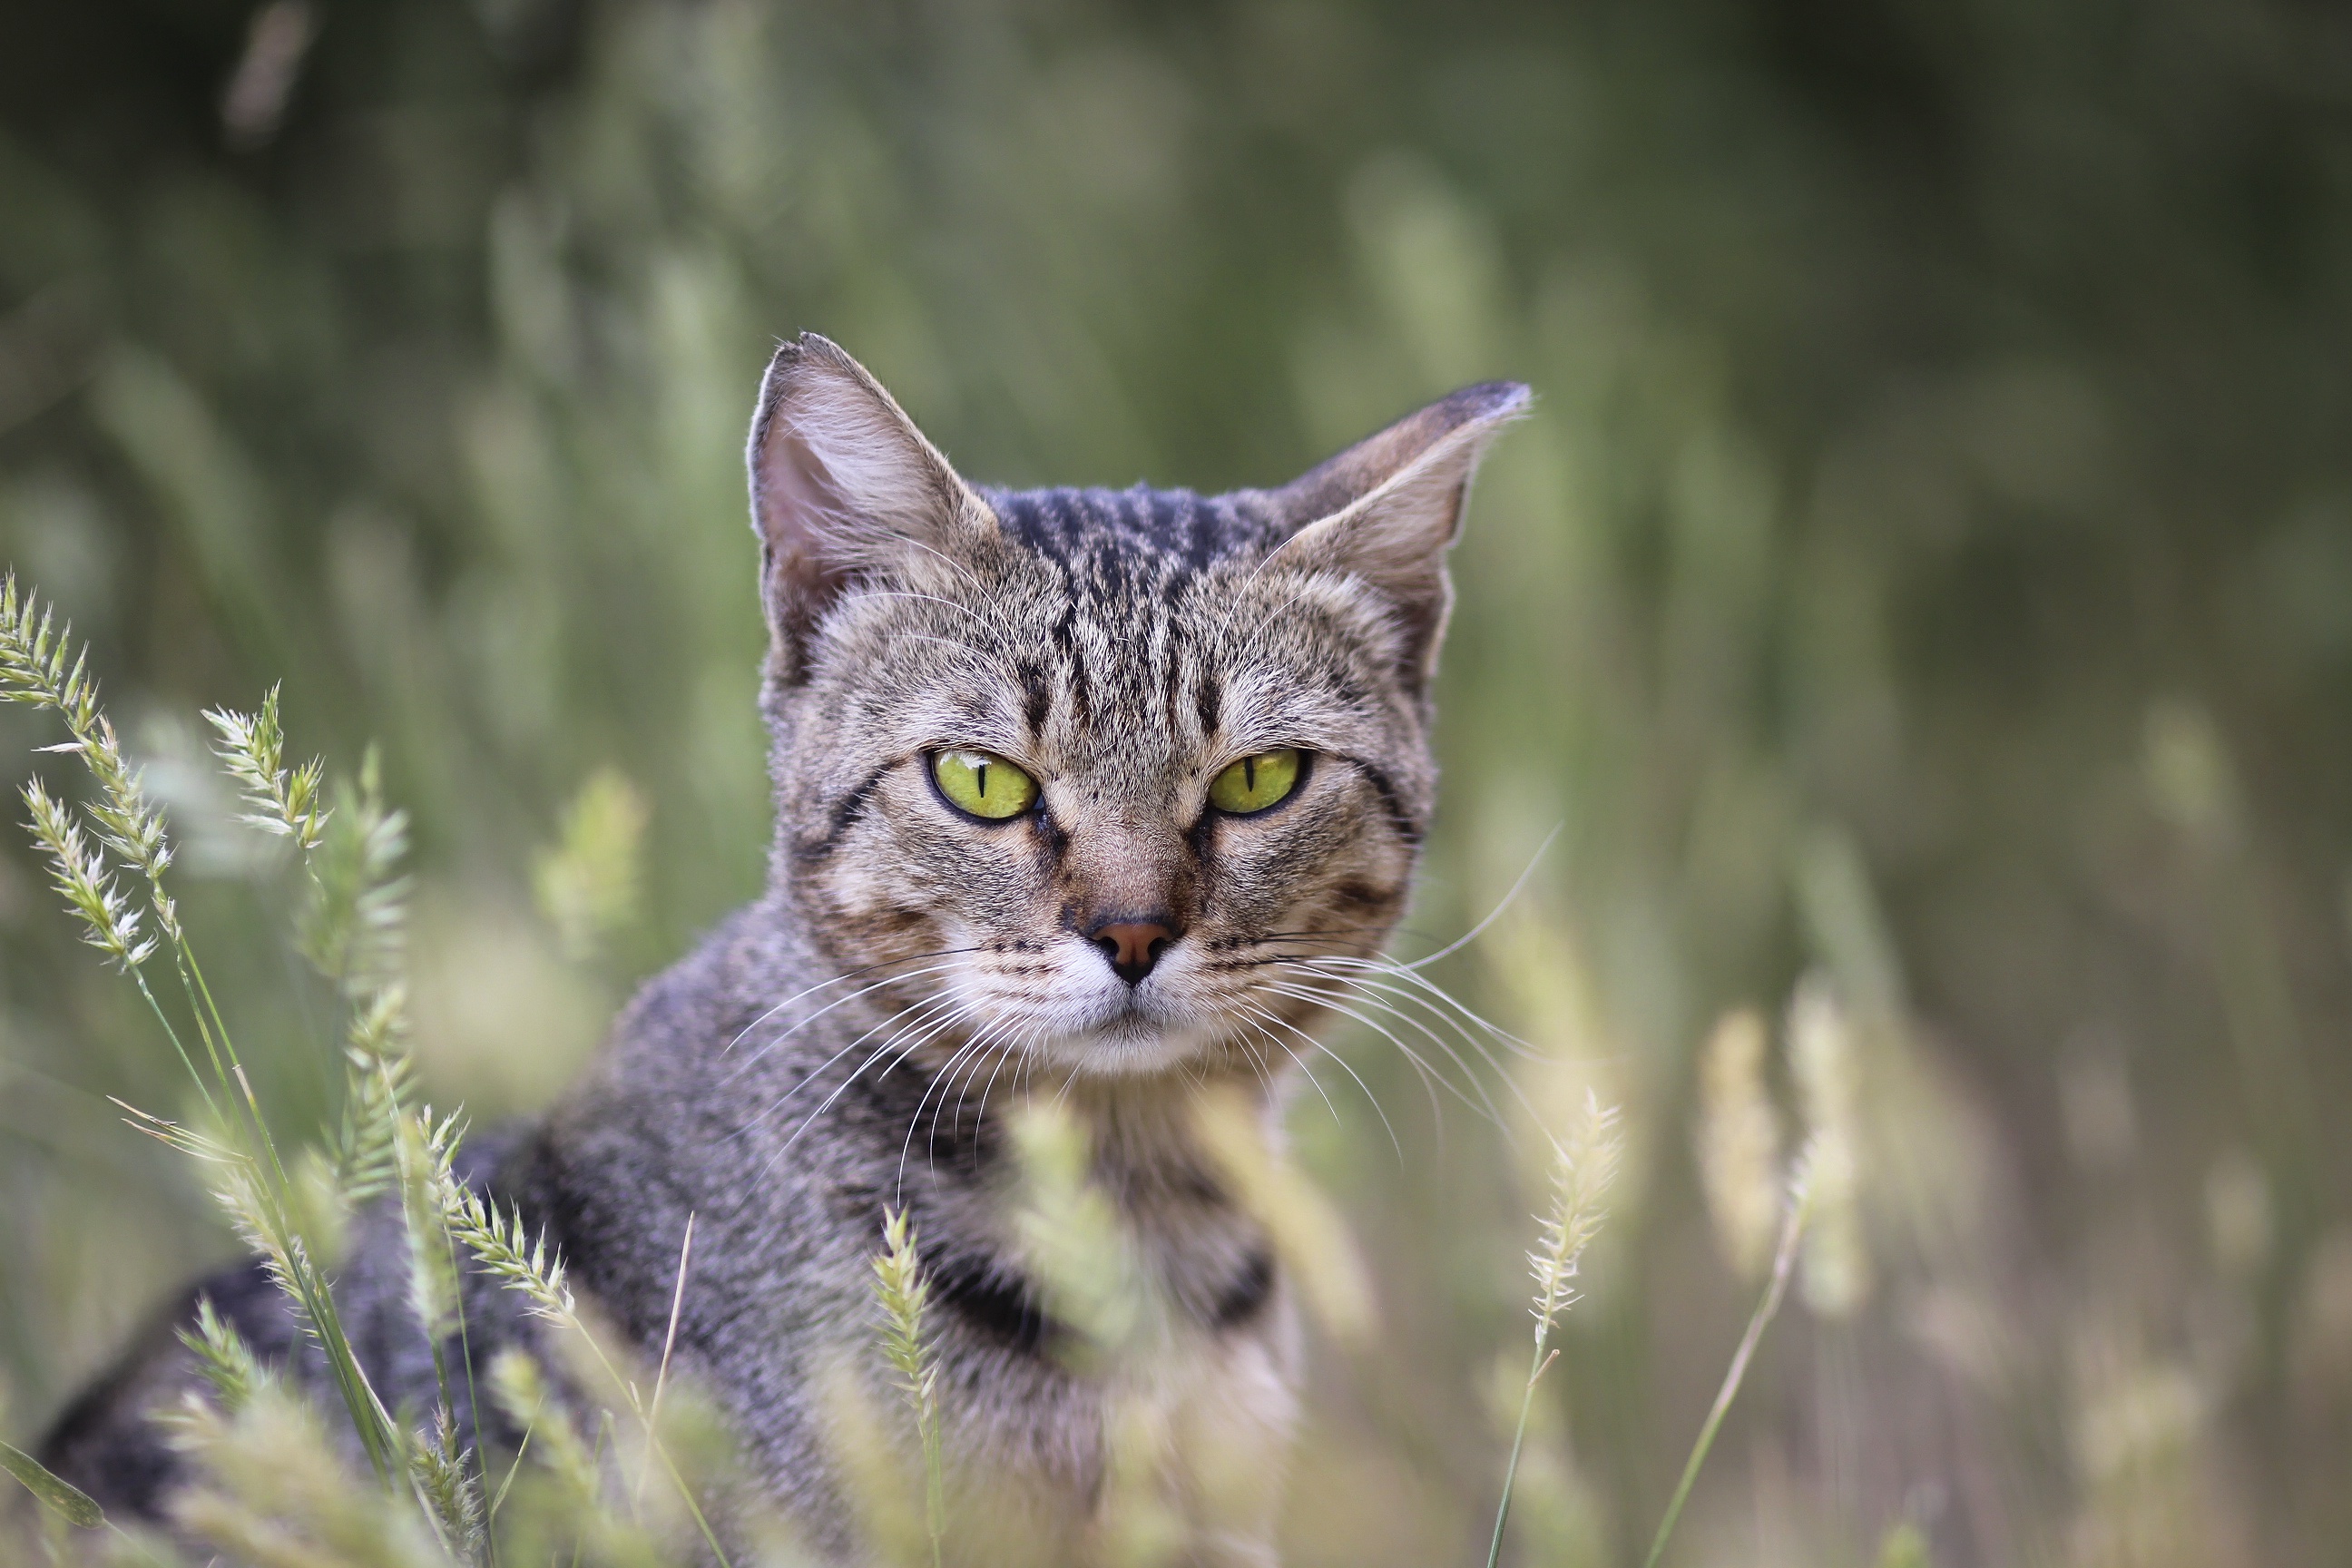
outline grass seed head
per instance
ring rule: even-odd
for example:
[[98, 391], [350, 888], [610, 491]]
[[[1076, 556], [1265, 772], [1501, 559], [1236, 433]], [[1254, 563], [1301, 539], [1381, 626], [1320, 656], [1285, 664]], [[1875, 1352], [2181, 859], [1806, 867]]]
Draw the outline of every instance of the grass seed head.
[[248, 1345], [234, 1326], [218, 1315], [209, 1296], [199, 1297], [195, 1328], [176, 1330], [178, 1339], [195, 1355], [198, 1368], [213, 1389], [222, 1414], [233, 1418], [244, 1409], [272, 1374], [256, 1360]]
[[1800, 984], [1791, 1000], [1788, 1030], [1791, 1070], [1799, 1089], [1810, 1133], [1805, 1167], [1809, 1210], [1803, 1246], [1803, 1294], [1809, 1308], [1832, 1319], [1849, 1317], [1865, 1302], [1871, 1289], [1871, 1263], [1861, 1208], [1861, 1079], [1853, 1027], [1842, 1002], [1826, 978], [1814, 974]]
[[30, 813], [28, 826], [50, 862], [52, 883], [84, 926], [84, 940], [100, 950], [125, 972], [138, 968], [155, 951], [155, 941], [142, 933], [140, 915], [119, 889], [101, 852], [89, 845], [63, 805], [36, 778], [26, 784], [23, 796]]
[[1588, 1091], [1584, 1114], [1577, 1129], [1567, 1139], [1556, 1140], [1550, 1210], [1540, 1218], [1539, 1246], [1528, 1256], [1536, 1288], [1533, 1307], [1536, 1342], [1540, 1348], [1559, 1313], [1575, 1300], [1574, 1280], [1582, 1252], [1599, 1230], [1606, 1214], [1601, 1201], [1623, 1154], [1618, 1109], [1601, 1105], [1597, 1096]]
[[1726, 1259], [1742, 1279], [1759, 1279], [1770, 1259], [1781, 1212], [1779, 1165], [1782, 1135], [1779, 1117], [1764, 1082], [1769, 1035], [1762, 1016], [1744, 1007], [1725, 1015], [1709, 1037], [1701, 1059], [1696, 1151], [1708, 1213]]
[[257, 714], [247, 715], [226, 709], [205, 710], [205, 717], [215, 730], [215, 752], [240, 787], [247, 811], [238, 819], [267, 833], [288, 839], [306, 853], [320, 845], [330, 813], [320, 797], [324, 765], [318, 758], [291, 770], [283, 763], [283, 738], [279, 720], [279, 687], [271, 686]]

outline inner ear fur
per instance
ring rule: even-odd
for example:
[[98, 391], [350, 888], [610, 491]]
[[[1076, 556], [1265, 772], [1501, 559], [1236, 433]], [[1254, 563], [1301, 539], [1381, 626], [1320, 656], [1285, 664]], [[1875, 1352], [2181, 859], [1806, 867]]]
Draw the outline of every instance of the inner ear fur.
[[1360, 578], [1389, 603], [1404, 635], [1403, 672], [1418, 688], [1433, 675], [1453, 595], [1444, 566], [1445, 552], [1459, 533], [1470, 484], [1486, 447], [1502, 429], [1526, 413], [1532, 396], [1524, 384], [1497, 381], [1460, 389], [1344, 451], [1270, 496], [1290, 533], [1274, 553], [1279, 563], [1297, 569], [1338, 571]]
[[911, 557], [951, 548], [961, 534], [991, 525], [988, 510], [880, 384], [837, 345], [814, 332], [779, 347], [764, 375], [747, 453], [753, 527], [762, 547], [762, 588], [780, 676], [795, 679], [805, 642], [834, 601], [860, 574], [908, 567]]

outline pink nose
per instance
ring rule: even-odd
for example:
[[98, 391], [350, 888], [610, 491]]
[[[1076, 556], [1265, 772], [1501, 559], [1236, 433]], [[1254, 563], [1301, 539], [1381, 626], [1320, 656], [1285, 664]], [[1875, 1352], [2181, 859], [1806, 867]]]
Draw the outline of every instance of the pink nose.
[[1087, 936], [1091, 943], [1102, 952], [1116, 973], [1131, 985], [1139, 983], [1147, 975], [1177, 935], [1166, 925], [1154, 921], [1108, 922], [1097, 927]]

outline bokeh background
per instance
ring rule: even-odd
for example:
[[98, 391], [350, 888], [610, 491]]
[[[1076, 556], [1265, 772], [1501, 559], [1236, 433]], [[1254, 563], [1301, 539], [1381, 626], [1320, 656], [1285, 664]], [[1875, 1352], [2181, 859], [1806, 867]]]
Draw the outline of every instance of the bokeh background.
[[[1637, 1563], [1756, 1294], [1755, 1193], [1811, 1118], [1843, 1129], [1858, 1195], [1770, 1333], [1668, 1557], [1678, 1563], [2292, 1564], [2352, 1562], [2352, 16], [2308, 0], [1592, 0], [1574, 6], [1270, 0], [1181, 7], [1032, 0], [412, 0], [412, 4], [9, 3], [0, 50], [0, 557], [70, 613], [183, 842], [183, 900], [282, 1126], [324, 1118], [332, 1065], [283, 937], [284, 871], [229, 821], [196, 713], [281, 682], [295, 743], [350, 771], [372, 740], [415, 826], [417, 1041], [435, 1098], [489, 1119], [542, 1104], [593, 1047], [614, 1005], [759, 882], [766, 820], [753, 694], [761, 637], [739, 455], [759, 365], [779, 335], [821, 329], [871, 365], [968, 474], [992, 482], [1268, 484], [1457, 383], [1512, 375], [1541, 395], [1480, 481], [1441, 694], [1447, 803], [1406, 955], [1459, 936], [1536, 868], [1502, 919], [1431, 973], [1543, 1052], [1499, 1122], [1429, 1105], [1378, 1035], [1342, 1039], [1402, 1146], [1341, 1073], [1293, 1117], [1301, 1156], [1342, 1203], [1378, 1285], [1381, 1330], [1363, 1349], [1319, 1344], [1286, 1547], [1297, 1563], [1468, 1563], [1483, 1550], [1527, 1329], [1525, 1273], [1542, 1137], [1591, 1088], [1625, 1105], [1634, 1150], [1540, 1401], [1512, 1552], [1519, 1563]], [[178, 1065], [50, 899], [21, 834], [0, 846], [0, 1432], [21, 1444], [180, 1278], [232, 1249], [194, 1182], [106, 1101], [178, 1108]], [[1804, 976], [1842, 1005], [1843, 1070], [1785, 1052], [1787, 1003]], [[70, 780], [31, 716], [0, 710], [0, 778]]]

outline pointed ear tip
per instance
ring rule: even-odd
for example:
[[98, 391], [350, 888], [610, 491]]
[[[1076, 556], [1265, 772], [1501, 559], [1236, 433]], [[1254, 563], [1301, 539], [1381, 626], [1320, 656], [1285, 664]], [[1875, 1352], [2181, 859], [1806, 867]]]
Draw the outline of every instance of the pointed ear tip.
[[850, 357], [833, 341], [813, 331], [803, 331], [797, 336], [780, 340], [769, 363], [769, 374], [772, 374], [811, 359], [827, 361], [840, 365], [850, 363]]
[[779, 405], [795, 381], [804, 374], [830, 372], [857, 374], [856, 363], [832, 341], [814, 331], [803, 331], [795, 337], [780, 341], [762, 374], [759, 405], [763, 410]]
[[1530, 410], [1534, 395], [1528, 384], [1513, 381], [1492, 381], [1461, 388], [1443, 401], [1459, 410], [1464, 420], [1489, 421], [1520, 417]]

